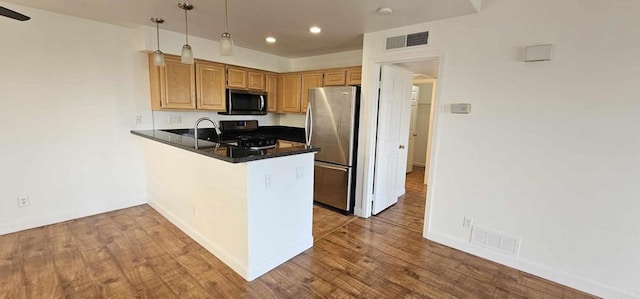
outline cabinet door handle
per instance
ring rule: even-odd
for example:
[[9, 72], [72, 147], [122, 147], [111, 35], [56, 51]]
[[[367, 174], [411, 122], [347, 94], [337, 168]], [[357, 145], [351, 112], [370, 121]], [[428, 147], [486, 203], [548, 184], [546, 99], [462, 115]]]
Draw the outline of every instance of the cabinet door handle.
[[404, 149], [405, 147], [405, 145], [399, 145], [399, 149]]

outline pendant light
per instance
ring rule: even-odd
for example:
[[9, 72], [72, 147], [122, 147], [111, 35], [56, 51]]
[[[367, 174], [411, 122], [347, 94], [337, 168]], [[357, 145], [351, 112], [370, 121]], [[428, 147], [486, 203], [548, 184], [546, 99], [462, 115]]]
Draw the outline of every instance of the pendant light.
[[231, 35], [228, 31], [228, 0], [225, 0], [225, 31], [222, 35], [220, 41], [220, 54], [223, 56], [232, 56], [233, 54], [233, 41]]
[[157, 38], [157, 49], [154, 53], [153, 65], [161, 67], [165, 66], [165, 61], [164, 56], [162, 51], [160, 51], [159, 30], [159, 24], [165, 23], [163, 22], [165, 21], [161, 18], [151, 18], [151, 21], [155, 23], [156, 24]]
[[181, 62], [185, 64], [193, 64], [194, 62], [194, 58], [193, 53], [191, 47], [188, 43], [188, 11], [192, 10], [194, 6], [190, 4], [185, 2], [186, 3], [178, 3], [178, 7], [184, 10], [185, 14], [185, 32], [186, 42], [182, 49], [181, 56]]

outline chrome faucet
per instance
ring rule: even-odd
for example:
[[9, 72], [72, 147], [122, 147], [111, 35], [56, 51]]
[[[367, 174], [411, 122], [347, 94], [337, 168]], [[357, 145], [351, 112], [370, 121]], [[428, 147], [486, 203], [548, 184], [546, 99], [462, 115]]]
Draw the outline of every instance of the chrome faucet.
[[195, 148], [196, 149], [198, 149], [198, 127], [200, 123], [201, 122], [206, 120], [212, 123], [217, 135], [219, 136], [223, 134], [222, 133], [219, 128], [219, 127], [213, 120], [208, 117], [202, 117], [196, 121], [194, 128]]

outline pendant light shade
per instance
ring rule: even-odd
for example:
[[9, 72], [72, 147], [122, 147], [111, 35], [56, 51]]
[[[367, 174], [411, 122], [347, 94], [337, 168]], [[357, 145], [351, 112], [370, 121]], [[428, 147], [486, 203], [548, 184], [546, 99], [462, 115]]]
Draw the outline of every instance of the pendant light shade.
[[233, 41], [231, 37], [230, 33], [226, 32], [222, 34], [220, 41], [220, 54], [223, 56], [232, 56], [233, 54]]
[[187, 44], [185, 44], [182, 49], [181, 56], [181, 62], [184, 64], [192, 64], [194, 63], [194, 59], [193, 54], [191, 47]]
[[163, 67], [166, 65], [163, 53], [159, 50], [156, 50], [154, 53], [154, 57], [153, 62], [155, 66]]
[[194, 58], [193, 53], [191, 47], [188, 43], [188, 11], [189, 11], [193, 9], [193, 5], [190, 4], [185, 2], [186, 3], [178, 3], [178, 7], [184, 10], [185, 14], [185, 40], [186, 40], [185, 44], [182, 49], [181, 56], [181, 62], [185, 64], [193, 64], [194, 62]]
[[159, 24], [163, 24], [164, 20], [160, 18], [151, 18], [151, 21], [155, 23], [156, 24], [157, 38], [157, 50], [154, 52], [153, 63], [156, 66], [162, 67], [165, 66], [165, 61], [164, 56], [162, 51], [160, 51], [159, 32]]
[[233, 41], [228, 29], [228, 0], [225, 0], [225, 31], [222, 35], [220, 41], [220, 54], [223, 56], [232, 56], [233, 54]]

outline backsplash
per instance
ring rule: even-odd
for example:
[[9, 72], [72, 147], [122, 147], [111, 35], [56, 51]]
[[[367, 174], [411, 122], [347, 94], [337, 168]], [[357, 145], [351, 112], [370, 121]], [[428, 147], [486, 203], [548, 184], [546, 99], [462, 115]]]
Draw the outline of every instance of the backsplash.
[[[217, 122], [221, 120], [258, 120], [260, 126], [275, 125], [279, 125], [279, 115], [274, 113], [270, 113], [266, 115], [237, 115], [231, 116], [225, 115], [221, 115], [216, 112], [210, 111], [152, 111], [153, 121], [153, 129], [165, 129], [192, 128], [197, 120], [202, 117], [208, 117]], [[212, 127], [211, 123], [207, 122], [202, 122], [200, 127]]]

